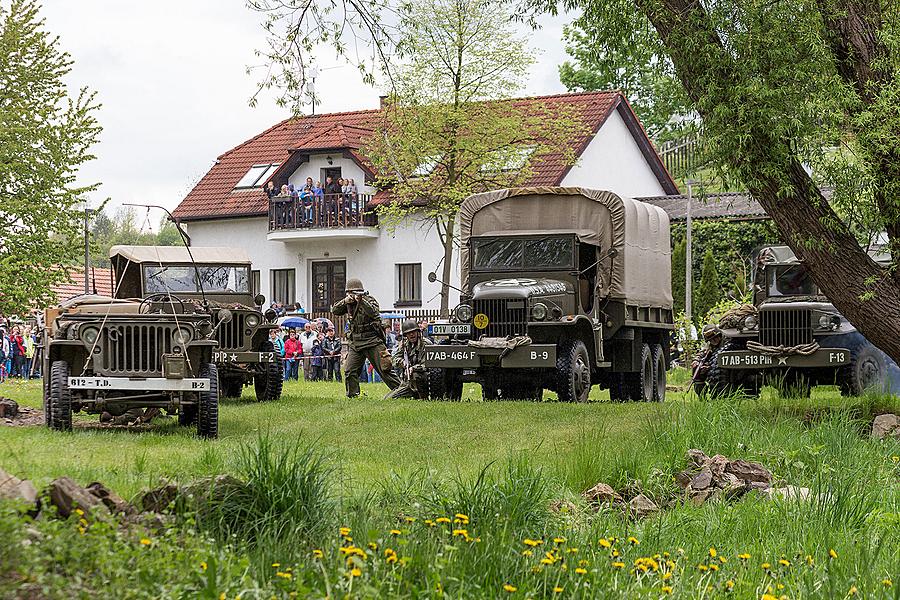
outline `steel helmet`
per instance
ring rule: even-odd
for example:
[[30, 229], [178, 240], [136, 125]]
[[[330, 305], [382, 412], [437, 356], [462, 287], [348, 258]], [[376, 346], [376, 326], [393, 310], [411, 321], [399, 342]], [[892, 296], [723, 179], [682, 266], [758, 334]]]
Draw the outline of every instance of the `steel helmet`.
[[363, 292], [364, 288], [362, 283], [360, 279], [356, 278], [350, 278], [347, 282], [345, 288], [347, 292]]
[[708, 341], [717, 336], [721, 335], [721, 331], [716, 324], [708, 324], [704, 326], [702, 333], [704, 339]]
[[406, 334], [415, 331], [419, 331], [419, 327], [415, 321], [411, 319], [407, 319], [402, 322], [401, 333], [405, 335]]

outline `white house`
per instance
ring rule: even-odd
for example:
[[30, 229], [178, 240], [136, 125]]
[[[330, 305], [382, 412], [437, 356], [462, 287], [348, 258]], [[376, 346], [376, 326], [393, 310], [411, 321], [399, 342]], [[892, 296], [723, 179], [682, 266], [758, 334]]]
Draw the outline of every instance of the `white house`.
[[[384, 309], [440, 308], [440, 283], [430, 284], [424, 274], [440, 270], [443, 252], [437, 233], [420, 222], [412, 222], [392, 232], [379, 228], [372, 208], [389, 199], [389, 193], [374, 193], [372, 167], [361, 153], [362, 140], [373, 132], [380, 110], [356, 111], [289, 118], [219, 156], [214, 165], [174, 211], [175, 217], [185, 224], [193, 246], [237, 246], [245, 249], [253, 262], [254, 287], [272, 301], [300, 304], [310, 311], [326, 310], [343, 295], [347, 277], [359, 277]], [[626, 100], [619, 92], [586, 92], [514, 100], [574, 108], [588, 126], [589, 135], [573, 136], [572, 145], [579, 159], [573, 166], [551, 154], [534, 160], [528, 186], [555, 185], [608, 189], [629, 197], [676, 195], [678, 190]], [[355, 179], [368, 212], [357, 214], [356, 207], [337, 212], [320, 207], [313, 211], [282, 200], [269, 200], [262, 187], [270, 180], [278, 187], [291, 183], [301, 188], [307, 177], [324, 183], [327, 177]], [[454, 263], [452, 284], [457, 285], [459, 268]], [[451, 296], [451, 307], [459, 300]]]

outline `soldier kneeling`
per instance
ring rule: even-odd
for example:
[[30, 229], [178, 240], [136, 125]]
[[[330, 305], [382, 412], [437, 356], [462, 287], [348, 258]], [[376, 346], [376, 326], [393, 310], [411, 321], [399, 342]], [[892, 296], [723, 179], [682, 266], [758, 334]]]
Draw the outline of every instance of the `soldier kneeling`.
[[428, 387], [427, 372], [424, 363], [425, 349], [428, 344], [416, 322], [408, 319], [403, 322], [401, 331], [402, 338], [395, 348], [392, 357], [392, 363], [395, 370], [400, 374], [401, 384], [387, 395], [386, 398], [407, 398], [428, 399]]
[[692, 381], [696, 393], [701, 396], [706, 392], [706, 381], [710, 370], [713, 365], [717, 352], [722, 344], [723, 338], [721, 330], [714, 324], [707, 324], [703, 329], [702, 335], [706, 344], [703, 349], [699, 352], [692, 362]]

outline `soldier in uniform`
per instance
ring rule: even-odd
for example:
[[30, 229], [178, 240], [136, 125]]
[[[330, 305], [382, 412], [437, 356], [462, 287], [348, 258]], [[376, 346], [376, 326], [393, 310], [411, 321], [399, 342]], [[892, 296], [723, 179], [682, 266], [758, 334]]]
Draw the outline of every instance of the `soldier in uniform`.
[[348, 351], [344, 364], [344, 376], [347, 396], [351, 398], [360, 395], [359, 379], [362, 366], [367, 358], [391, 391], [401, 384], [391, 369], [382, 369], [383, 354], [387, 353], [378, 302], [365, 291], [360, 280], [356, 278], [352, 278], [347, 281], [346, 288], [347, 296], [333, 305], [330, 311], [335, 315], [348, 315]]
[[402, 338], [394, 350], [392, 360], [394, 370], [399, 373], [402, 381], [401, 385], [390, 392], [385, 398], [408, 398], [427, 399], [428, 395], [427, 377], [424, 362], [425, 347], [428, 345], [417, 323], [410, 319], [406, 319], [402, 325]]
[[716, 353], [722, 345], [723, 337], [721, 330], [715, 324], [706, 324], [703, 329], [702, 334], [706, 344], [704, 348], [697, 355], [692, 362], [692, 382], [698, 395], [702, 395], [705, 390], [705, 386], [708, 373], [713, 364]]

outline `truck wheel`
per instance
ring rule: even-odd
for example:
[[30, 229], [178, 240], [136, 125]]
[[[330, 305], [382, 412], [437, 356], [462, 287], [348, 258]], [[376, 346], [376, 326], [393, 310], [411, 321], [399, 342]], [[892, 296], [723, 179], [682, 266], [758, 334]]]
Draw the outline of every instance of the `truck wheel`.
[[658, 402], [663, 402], [665, 399], [666, 389], [667, 367], [665, 357], [662, 346], [658, 344], [654, 344], [651, 349], [652, 360], [653, 364], [654, 382], [654, 386], [652, 400]]
[[718, 365], [718, 354], [723, 351], [735, 349], [726, 342], [716, 352], [712, 359], [712, 364], [702, 385], [696, 388], [698, 395], [703, 397], [726, 396], [752, 396], [756, 395], [753, 387], [741, 379], [739, 374], [733, 374], [725, 369], [721, 369]]
[[482, 395], [483, 401], [495, 401], [499, 399], [499, 386], [495, 378], [491, 377], [486, 377], [481, 381]]
[[560, 402], [588, 402], [591, 386], [591, 371], [589, 354], [586, 347], [582, 341], [578, 340], [564, 344], [558, 349], [557, 364], [557, 376], [556, 389]]
[[207, 363], [201, 367], [200, 374], [200, 378], [209, 378], [210, 382], [210, 390], [198, 393], [197, 420], [197, 432], [200, 437], [212, 439], [216, 438], [218, 434], [218, 405], [219, 401], [217, 369], [215, 364]]
[[622, 373], [610, 373], [608, 376], [608, 380], [610, 400], [613, 402], [623, 402], [629, 399], [628, 393], [625, 385], [624, 378]]
[[428, 398], [432, 400], [443, 400], [460, 401], [462, 395], [463, 383], [456, 370], [435, 368], [431, 368], [427, 370], [428, 388]]
[[257, 401], [272, 401], [280, 399], [283, 387], [283, 370], [279, 359], [274, 363], [266, 363], [263, 373], [254, 375], [254, 385]]
[[243, 379], [239, 376], [234, 377], [232, 376], [221, 376], [219, 383], [219, 387], [221, 391], [221, 396], [227, 398], [240, 398], [242, 394], [243, 384]]
[[840, 369], [838, 374], [841, 393], [845, 396], [859, 396], [870, 390], [880, 392], [885, 390], [886, 365], [883, 353], [876, 347], [860, 336], [849, 345], [850, 355], [850, 364]]
[[543, 397], [543, 387], [539, 381], [531, 380], [524, 377], [515, 379], [507, 374], [500, 392], [504, 400], [515, 400], [542, 401]]
[[635, 373], [625, 373], [622, 375], [627, 399], [634, 401], [646, 402], [654, 400], [655, 380], [653, 355], [649, 344], [644, 343], [641, 349], [641, 367], [639, 371]]
[[51, 368], [47, 407], [50, 413], [50, 420], [49, 425], [52, 429], [60, 431], [70, 431], [72, 427], [72, 412], [71, 393], [68, 385], [69, 369], [68, 362], [61, 360], [52, 362]]

